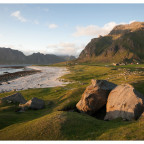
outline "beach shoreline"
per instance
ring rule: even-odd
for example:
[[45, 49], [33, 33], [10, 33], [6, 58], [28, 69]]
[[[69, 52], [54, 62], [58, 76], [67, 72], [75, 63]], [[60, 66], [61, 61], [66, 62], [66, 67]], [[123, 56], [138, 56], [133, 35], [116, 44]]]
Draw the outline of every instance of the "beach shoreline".
[[[59, 80], [60, 77], [64, 75], [69, 73], [69, 71], [64, 67], [55, 67], [31, 66], [26, 67], [33, 70], [19, 72], [8, 74], [6, 74], [2, 76], [0, 76], [0, 84], [1, 82], [0, 88], [0, 93], [12, 91], [17, 91], [29, 89], [38, 88], [46, 88], [51, 87], [62, 86], [66, 84], [68, 84], [68, 82], [64, 82]], [[2, 81], [1, 83], [2, 79], [3, 77], [3, 83]], [[10, 74], [10, 78], [9, 76]]]

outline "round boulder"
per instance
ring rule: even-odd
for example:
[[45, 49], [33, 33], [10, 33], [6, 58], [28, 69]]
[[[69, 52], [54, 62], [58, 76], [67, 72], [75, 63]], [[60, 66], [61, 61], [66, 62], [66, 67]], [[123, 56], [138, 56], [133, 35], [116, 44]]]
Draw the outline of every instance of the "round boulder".
[[104, 106], [106, 104], [108, 95], [112, 89], [116, 87], [116, 85], [112, 83], [105, 80], [98, 80], [92, 79], [91, 82], [92, 84], [86, 88], [86, 89], [83, 94], [81, 99], [77, 104], [76, 106], [79, 111], [92, 115], [93, 114], [98, 110]]
[[144, 109], [144, 96], [135, 90], [132, 85], [127, 84], [123, 84], [116, 87], [116, 88], [111, 91], [108, 97], [108, 99], [106, 107], [106, 115], [104, 119], [106, 120], [110, 120], [118, 118], [121, 118], [125, 120], [129, 120], [138, 119], [142, 113]]

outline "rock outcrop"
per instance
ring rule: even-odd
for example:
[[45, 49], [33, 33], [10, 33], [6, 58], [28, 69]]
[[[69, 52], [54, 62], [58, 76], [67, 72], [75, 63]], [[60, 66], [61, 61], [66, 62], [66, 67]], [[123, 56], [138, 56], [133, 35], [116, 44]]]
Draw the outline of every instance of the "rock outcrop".
[[92, 81], [91, 79], [92, 85], [88, 86], [84, 92], [81, 99], [77, 104], [76, 106], [79, 111], [92, 115], [93, 114], [98, 110], [104, 106], [106, 104], [108, 95], [112, 89], [113, 89], [117, 86], [116, 85], [112, 83], [105, 80], [96, 80], [92, 79]]
[[123, 84], [118, 86], [110, 92], [109, 96], [108, 97], [106, 108], [106, 112], [105, 120], [110, 120], [118, 118], [121, 118], [125, 120], [129, 120], [138, 119], [141, 115], [143, 113], [144, 107], [144, 96], [135, 90], [131, 85], [127, 84]]
[[23, 110], [31, 109], [36, 110], [37, 110], [41, 109], [45, 107], [45, 102], [42, 100], [35, 97], [33, 98], [25, 103], [26, 104], [20, 104], [19, 107]]
[[14, 103], [19, 103], [23, 104], [27, 102], [26, 101], [25, 98], [20, 94], [22, 93], [15, 93], [15, 94], [2, 98], [1, 99], [2, 104], [3, 102]]

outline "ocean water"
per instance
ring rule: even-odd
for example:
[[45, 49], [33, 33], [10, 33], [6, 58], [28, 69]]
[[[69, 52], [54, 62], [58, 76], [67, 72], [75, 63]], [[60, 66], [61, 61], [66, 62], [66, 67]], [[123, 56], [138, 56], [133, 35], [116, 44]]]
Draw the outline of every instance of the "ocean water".
[[10, 68], [0, 68], [0, 75], [2, 75], [8, 73], [13, 73], [17, 72], [22, 71], [25, 69], [23, 68], [18, 69]]
[[7, 73], [13, 73], [22, 71], [26, 70], [25, 66], [30, 66], [28, 65], [0, 65], [0, 75], [3, 75]]

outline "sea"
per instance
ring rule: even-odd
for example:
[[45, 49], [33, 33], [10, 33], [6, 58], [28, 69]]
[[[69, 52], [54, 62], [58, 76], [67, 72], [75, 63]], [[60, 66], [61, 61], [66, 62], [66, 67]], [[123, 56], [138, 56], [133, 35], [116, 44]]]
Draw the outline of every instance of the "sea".
[[9, 73], [13, 73], [22, 71], [27, 70], [26, 67], [27, 66], [31, 66], [29, 65], [23, 64], [25, 65], [0, 65], [0, 75], [3, 75]]

